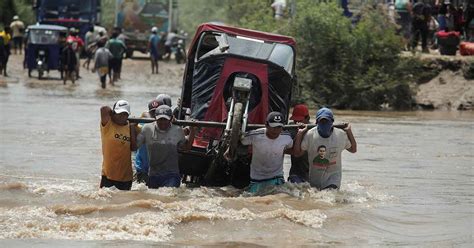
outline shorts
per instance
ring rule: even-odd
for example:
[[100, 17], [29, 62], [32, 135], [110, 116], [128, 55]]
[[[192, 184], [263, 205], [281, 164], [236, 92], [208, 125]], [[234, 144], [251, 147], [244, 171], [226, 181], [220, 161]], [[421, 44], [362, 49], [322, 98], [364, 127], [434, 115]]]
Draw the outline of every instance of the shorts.
[[23, 37], [13, 37], [13, 42], [14, 48], [17, 48], [22, 49], [23, 41]]
[[288, 181], [292, 183], [298, 184], [299, 183], [305, 183], [306, 181], [304, 179], [297, 175], [291, 175], [288, 177]]
[[273, 178], [261, 180], [255, 180], [251, 179], [250, 186], [249, 184], [248, 192], [253, 193], [255, 193], [265, 188], [270, 186], [274, 186], [281, 185], [285, 183], [283, 176], [278, 176]]
[[158, 54], [150, 53], [150, 58], [153, 62], [157, 62], [159, 59], [159, 55]]
[[118, 59], [118, 72], [120, 73], [122, 68], [122, 64], [123, 58], [119, 58], [121, 59]]
[[149, 176], [147, 185], [149, 188], [170, 187], [176, 187], [176, 188], [180, 186], [181, 178], [180, 174], [174, 173], [170, 173], [165, 175], [161, 175]]
[[108, 179], [106, 176], [102, 175], [101, 181], [100, 184], [100, 188], [106, 187], [110, 187], [115, 186], [117, 189], [122, 190], [130, 190], [132, 185], [132, 181], [126, 181], [124, 182], [112, 180]]
[[85, 57], [90, 60], [91, 59], [92, 59], [94, 54], [93, 51], [92, 51], [88, 49], [84, 50]]

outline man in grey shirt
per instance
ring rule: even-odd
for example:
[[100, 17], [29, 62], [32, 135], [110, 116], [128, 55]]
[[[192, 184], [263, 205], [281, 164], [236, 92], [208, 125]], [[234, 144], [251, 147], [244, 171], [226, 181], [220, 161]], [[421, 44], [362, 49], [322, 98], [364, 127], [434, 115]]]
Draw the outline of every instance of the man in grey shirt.
[[106, 83], [105, 85], [107, 75], [109, 75], [109, 80], [110, 84], [113, 84], [112, 79], [110, 76], [109, 71], [110, 67], [109, 66], [109, 61], [111, 60], [112, 56], [111, 52], [106, 48], [104, 47], [105, 43], [102, 41], [98, 41], [97, 44], [98, 48], [95, 54], [95, 63], [94, 67], [92, 71], [94, 72], [97, 71], [101, 82], [102, 88], [106, 88]]
[[146, 145], [149, 162], [149, 169], [148, 173], [149, 177], [148, 186], [150, 188], [169, 187], [179, 187], [181, 180], [178, 163], [178, 149], [190, 150], [194, 139], [195, 128], [191, 129], [190, 134], [186, 138], [182, 128], [171, 123], [172, 117], [172, 111], [170, 107], [166, 105], [161, 105], [155, 109], [155, 116], [156, 122], [145, 124], [137, 138], [137, 145], [139, 148], [142, 144]]

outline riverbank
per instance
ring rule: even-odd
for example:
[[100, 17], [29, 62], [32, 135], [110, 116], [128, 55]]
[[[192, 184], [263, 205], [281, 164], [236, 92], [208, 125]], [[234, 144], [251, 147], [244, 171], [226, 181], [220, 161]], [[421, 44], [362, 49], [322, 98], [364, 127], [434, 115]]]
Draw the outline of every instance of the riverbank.
[[[416, 81], [413, 86], [414, 90], [414, 98], [415, 104], [419, 109], [431, 110], [435, 109], [440, 110], [474, 110], [474, 57], [470, 56], [444, 56], [434, 53], [429, 54], [418, 54], [413, 57], [421, 62], [421, 68], [415, 70], [412, 74]], [[406, 58], [414, 56], [410, 53], [406, 52], [401, 55]]]

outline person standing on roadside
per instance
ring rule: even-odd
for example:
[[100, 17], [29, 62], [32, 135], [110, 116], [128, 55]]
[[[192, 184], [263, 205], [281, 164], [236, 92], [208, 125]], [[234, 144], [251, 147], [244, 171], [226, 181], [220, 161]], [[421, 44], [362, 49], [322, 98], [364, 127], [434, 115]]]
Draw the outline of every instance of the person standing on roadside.
[[343, 130], [333, 127], [334, 119], [332, 111], [327, 108], [321, 108], [316, 115], [316, 122], [317, 126], [308, 131], [307, 127], [299, 129], [295, 140], [294, 155], [301, 156], [305, 150], [308, 152], [308, 163], [310, 164], [309, 175], [309, 182], [311, 186], [321, 190], [326, 189], [340, 189], [342, 174], [341, 152], [346, 150], [352, 153], [357, 153], [357, 144], [352, 132], [351, 126], [349, 123]]
[[150, 36], [148, 44], [148, 48], [150, 52], [150, 58], [152, 70], [152, 74], [158, 74], [159, 68], [159, 64], [158, 62], [159, 58], [158, 45], [160, 41], [160, 38], [157, 33], [158, 31], [157, 27], [153, 27], [151, 31], [152, 35]]
[[110, 63], [110, 67], [112, 72], [112, 82], [116, 82], [118, 80], [120, 72], [120, 69], [124, 53], [126, 52], [126, 47], [124, 43], [120, 40], [116, 38], [120, 35], [116, 32], [114, 32], [111, 37], [111, 38], [107, 43], [105, 47], [109, 49], [113, 56]]
[[10, 54], [10, 46], [11, 40], [10, 29], [7, 25], [1, 33], [0, 31], [0, 70], [0, 74], [1, 76], [2, 72], [5, 77], [7, 76], [7, 66]]
[[17, 48], [19, 51], [20, 56], [22, 54], [23, 46], [23, 39], [25, 26], [23, 22], [21, 21], [17, 15], [16, 14], [13, 18], [13, 22], [9, 25], [12, 31], [14, 54], [17, 54]]
[[411, 49], [414, 53], [418, 44], [419, 39], [421, 36], [422, 53], [429, 53], [429, 50], [427, 44], [429, 29], [429, 24], [431, 17], [431, 6], [420, 1], [415, 0], [415, 4], [413, 6], [411, 12], [412, 24]]
[[465, 0], [463, 18], [465, 23], [464, 24], [464, 28], [466, 35], [466, 40], [472, 42], [474, 42], [474, 21], [473, 23], [474, 17], [474, 1], [470, 0]]
[[137, 142], [138, 146], [145, 144], [149, 161], [148, 184], [148, 188], [171, 187], [180, 187], [181, 177], [178, 164], [178, 149], [190, 150], [194, 140], [195, 128], [191, 129], [190, 134], [186, 137], [182, 128], [171, 123], [172, 117], [172, 111], [170, 107], [166, 105], [159, 105], [155, 111], [155, 116], [156, 122], [145, 124], [137, 138]]
[[131, 151], [135, 151], [137, 149], [136, 138], [136, 124], [129, 124], [128, 119], [130, 112], [130, 106], [128, 102], [124, 100], [119, 100], [112, 107], [106, 106], [101, 107], [100, 111], [101, 117], [100, 129], [101, 133], [102, 149], [103, 158], [102, 169], [102, 176], [100, 184], [100, 188], [105, 187], [110, 187], [114, 186], [118, 189], [123, 190], [130, 190], [132, 185], [133, 175], [131, 157]]
[[401, 28], [400, 32], [402, 37], [403, 37], [404, 49], [408, 51], [409, 50], [409, 46], [411, 31], [411, 16], [412, 0], [395, 0], [395, 9], [397, 13], [399, 16], [399, 18], [397, 22], [401, 27]]
[[[303, 155], [298, 157], [291, 155], [291, 167], [289, 173], [288, 181], [292, 183], [299, 183], [308, 182], [309, 175], [309, 171], [308, 154], [305, 150]], [[293, 122], [289, 124], [309, 124], [310, 118], [309, 112], [307, 106], [304, 104], [299, 104], [294, 106], [291, 118], [290, 118]], [[290, 133], [293, 140], [296, 138], [297, 130], [291, 130]]]

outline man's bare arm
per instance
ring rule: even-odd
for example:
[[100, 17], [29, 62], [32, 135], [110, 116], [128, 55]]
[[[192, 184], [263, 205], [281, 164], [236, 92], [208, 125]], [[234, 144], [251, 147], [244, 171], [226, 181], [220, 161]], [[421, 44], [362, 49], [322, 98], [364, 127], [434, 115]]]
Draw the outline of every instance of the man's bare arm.
[[102, 106], [100, 110], [101, 114], [101, 122], [102, 126], [104, 126], [111, 120], [112, 110], [109, 106]]

